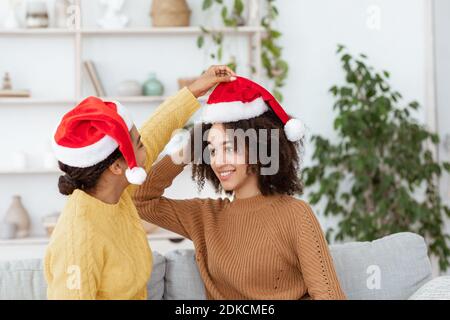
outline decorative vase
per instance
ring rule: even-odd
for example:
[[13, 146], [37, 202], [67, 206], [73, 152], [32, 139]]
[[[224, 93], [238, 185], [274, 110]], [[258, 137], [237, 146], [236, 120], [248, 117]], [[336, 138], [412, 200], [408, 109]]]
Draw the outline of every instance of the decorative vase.
[[156, 74], [154, 73], [150, 73], [149, 78], [144, 84], [143, 89], [144, 95], [147, 96], [162, 96], [164, 93], [164, 87], [160, 81], [156, 78]]
[[25, 238], [29, 236], [30, 230], [30, 219], [28, 213], [24, 207], [21, 200], [21, 196], [14, 196], [11, 204], [9, 208], [6, 213], [5, 218], [3, 222], [13, 224], [17, 226], [17, 231], [16, 238]]
[[51, 236], [57, 224], [58, 220], [60, 216], [60, 212], [56, 212], [52, 214], [44, 217], [42, 219], [42, 223], [46, 231], [48, 237], [52, 237]]
[[190, 21], [191, 11], [186, 1], [187, 0], [153, 0], [152, 5], [151, 11], [150, 15], [152, 19], [152, 25], [155, 27], [181, 27], [190, 25]]
[[43, 165], [44, 169], [49, 170], [57, 170], [58, 168], [58, 161], [52, 151], [48, 151], [44, 153], [43, 158]]
[[67, 13], [69, 8], [71, 4], [70, 0], [56, 0], [55, 5], [55, 13], [54, 11], [55, 19], [55, 27], [58, 28], [68, 28], [69, 24], [68, 23], [68, 15]]
[[26, 170], [28, 166], [28, 162], [27, 155], [22, 151], [16, 151], [12, 153], [12, 159], [11, 159], [13, 164], [12, 169], [14, 170], [21, 171]]
[[28, 1], [27, 5], [26, 24], [27, 28], [47, 28], [49, 25], [49, 19], [46, 2], [42, 1]]
[[119, 97], [124, 97], [142, 96], [142, 87], [140, 83], [136, 81], [131, 80], [127, 81], [124, 81], [120, 83], [117, 89], [117, 93]]
[[16, 29], [20, 28], [20, 24], [17, 18], [17, 13], [16, 11], [18, 3], [17, 1], [10, 0], [10, 3], [7, 15], [3, 23], [4, 28], [7, 29]]

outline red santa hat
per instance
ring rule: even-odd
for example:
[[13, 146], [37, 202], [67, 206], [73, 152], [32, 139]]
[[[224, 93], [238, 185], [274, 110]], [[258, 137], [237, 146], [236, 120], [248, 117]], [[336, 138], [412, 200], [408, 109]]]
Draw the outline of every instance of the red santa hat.
[[130, 131], [134, 125], [128, 112], [119, 102], [107, 102], [95, 97], [89, 97], [81, 102], [81, 103], [63, 117], [54, 135], [52, 143], [54, 152], [57, 159], [61, 162], [69, 166], [79, 168], [87, 168], [95, 165], [107, 159], [118, 147], [121, 152], [129, 167], [126, 171], [126, 178], [132, 184], [141, 185], [146, 179], [146, 171], [142, 168], [138, 167], [131, 138]]
[[305, 128], [302, 121], [290, 117], [272, 94], [264, 88], [251, 80], [241, 77], [237, 77], [236, 81], [222, 83], [217, 86], [210, 96], [203, 111], [202, 119], [204, 123], [220, 123], [233, 122], [257, 117], [268, 111], [270, 107], [284, 125], [285, 134], [289, 140], [293, 142], [301, 140], [304, 136], [305, 132]]

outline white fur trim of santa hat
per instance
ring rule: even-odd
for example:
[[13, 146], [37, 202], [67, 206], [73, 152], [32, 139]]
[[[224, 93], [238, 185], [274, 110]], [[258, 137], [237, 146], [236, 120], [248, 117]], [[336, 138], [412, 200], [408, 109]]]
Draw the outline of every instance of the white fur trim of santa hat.
[[79, 168], [87, 168], [95, 165], [105, 160], [117, 149], [119, 145], [114, 139], [109, 136], [105, 136], [95, 143], [91, 145], [79, 148], [70, 148], [59, 145], [52, 138], [52, 145], [55, 156], [59, 161], [69, 166]]
[[260, 97], [250, 102], [232, 101], [234, 102], [223, 102], [211, 104], [206, 105], [203, 111], [202, 118], [202, 122], [207, 123], [222, 123], [233, 122], [241, 120], [254, 118], [259, 116], [268, 111], [269, 109], [264, 100]]
[[130, 113], [127, 108], [124, 107], [120, 102], [116, 101], [104, 101], [106, 102], [110, 102], [115, 104], [116, 105], [117, 113], [121, 116], [128, 128], [128, 130], [131, 130], [133, 128], [134, 124]]

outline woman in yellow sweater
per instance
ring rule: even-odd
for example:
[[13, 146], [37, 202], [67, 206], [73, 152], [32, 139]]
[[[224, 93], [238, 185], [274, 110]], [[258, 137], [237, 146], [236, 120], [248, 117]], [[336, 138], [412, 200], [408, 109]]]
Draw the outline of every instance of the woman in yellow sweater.
[[141, 222], [131, 198], [134, 188], [130, 184], [138, 185], [143, 183], [146, 177], [146, 173], [169, 140], [174, 130], [181, 128], [199, 107], [197, 99], [219, 83], [235, 80], [233, 71], [224, 66], [213, 66], [194, 83], [163, 103], [138, 133], [125, 108], [116, 102], [106, 102], [94, 97], [88, 98], [64, 116], [54, 136], [54, 148], [61, 170], [66, 174], [60, 178], [59, 185], [60, 192], [69, 196], [68, 200], [52, 236], [45, 258], [45, 274], [48, 286], [48, 299], [146, 299], [146, 286], [152, 270], [152, 255]]
[[176, 200], [163, 197], [164, 190], [170, 186], [175, 178], [192, 159], [188, 148], [183, 152], [181, 158], [167, 156], [154, 166], [147, 181], [136, 191], [134, 198], [140, 216], [150, 222], [185, 236], [194, 242], [197, 264], [209, 299], [345, 299], [345, 295], [341, 288], [328, 247], [319, 223], [308, 204], [291, 196], [302, 191], [302, 185], [298, 178], [299, 162], [298, 148], [303, 137], [303, 124], [298, 120], [290, 118], [272, 95], [263, 88], [248, 79], [238, 77], [235, 82], [219, 85], [211, 95], [204, 111], [202, 129], [193, 133], [194, 150], [193, 175], [201, 187], [207, 181], [211, 182], [218, 192], [224, 191], [235, 196], [233, 201], [226, 199], [198, 199]]

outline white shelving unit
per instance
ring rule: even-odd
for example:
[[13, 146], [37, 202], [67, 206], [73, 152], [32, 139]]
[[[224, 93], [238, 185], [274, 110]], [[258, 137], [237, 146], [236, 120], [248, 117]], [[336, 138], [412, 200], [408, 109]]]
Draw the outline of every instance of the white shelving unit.
[[[50, 41], [54, 38], [58, 39], [62, 37], [72, 39], [74, 51], [74, 64], [75, 68], [74, 72], [75, 80], [74, 96], [61, 99], [41, 98], [36, 97], [26, 98], [0, 98], [0, 113], [1, 107], [54, 106], [71, 106], [83, 98], [82, 90], [83, 72], [83, 48], [84, 40], [96, 37], [150, 37], [154, 36], [187, 37], [194, 37], [199, 35], [203, 32], [199, 26], [158, 28], [150, 27], [146, 28], [142, 27], [127, 28], [121, 29], [100, 29], [83, 27], [81, 18], [75, 20], [75, 24], [74, 29], [57, 29], [53, 28], [35, 29], [0, 30], [0, 37], [8, 37], [13, 39], [17, 38], [38, 37], [44, 41]], [[260, 78], [262, 65], [261, 60], [261, 38], [264, 33], [264, 28], [257, 26], [246, 26], [235, 28], [224, 27], [211, 29], [210, 32], [220, 32], [226, 34], [244, 35], [248, 40], [248, 54], [250, 65], [254, 66], [255, 73], [253, 78], [257, 79]], [[151, 103], [161, 103], [168, 97], [164, 96], [137, 96], [135, 97], [103, 97], [104, 99], [120, 101], [124, 103], [130, 103], [144, 105]], [[58, 171], [46, 170], [27, 170], [23, 171], [5, 170], [0, 170], [0, 175], [27, 175], [54, 174]], [[249, 10], [259, 13], [259, 1], [248, 0]], [[81, 0], [75, 0], [75, 5], [79, 6], [80, 17], [82, 10]]]
[[[0, 30], [0, 37], [69, 37], [73, 39], [75, 63], [75, 97], [61, 100], [38, 99], [32, 98], [27, 99], [21, 98], [10, 98], [0, 99], [0, 106], [5, 105], [37, 105], [52, 104], [50, 105], [72, 103], [81, 99], [82, 95], [83, 53], [83, 39], [95, 37], [128, 37], [157, 36], [161, 35], [177, 37], [182, 36], [199, 36], [202, 32], [200, 26], [153, 28], [155, 27], [143, 28], [106, 29], [88, 28], [83, 28], [81, 18], [75, 20], [75, 25], [73, 29], [57, 29], [53, 28], [35, 29]], [[218, 32], [226, 34], [236, 34], [248, 36], [249, 63], [254, 66], [255, 72], [254, 76], [257, 80], [261, 75], [261, 38], [264, 33], [264, 28], [260, 26], [241, 26], [243, 27], [231, 28], [227, 27], [210, 29], [211, 32]], [[163, 101], [165, 97], [104, 97], [108, 99], [114, 99], [126, 102], [140, 103], [159, 102]], [[249, 0], [248, 5], [257, 7], [248, 9], [259, 13], [259, 2]], [[81, 15], [82, 9], [81, 0], [75, 0], [75, 5], [79, 6]]]
[[[0, 98], [0, 125], [3, 111], [11, 115], [11, 111], [16, 112], [27, 112], [32, 109], [37, 109], [47, 107], [63, 108], [72, 106], [84, 98], [83, 81], [85, 82], [83, 62], [90, 50], [89, 46], [93, 41], [105, 39], [113, 43], [117, 40], [118, 46], [125, 37], [132, 37], [138, 40], [147, 41], [153, 38], [170, 38], [171, 44], [176, 44], [178, 38], [183, 40], [190, 39], [195, 43], [196, 37], [203, 33], [199, 26], [161, 28], [147, 27], [131, 27], [123, 29], [103, 30], [84, 25], [79, 17], [73, 29], [58, 29], [54, 28], [36, 29], [24, 29], [10, 30], [0, 29], [0, 37], [7, 42], [14, 42], [26, 49], [28, 40], [41, 43], [43, 45], [56, 43], [65, 47], [65, 52], [72, 53], [69, 59], [72, 81], [68, 83], [70, 90], [66, 90], [68, 96], [63, 95], [40, 95], [29, 98]], [[220, 32], [233, 38], [238, 35], [240, 40], [245, 39], [244, 45], [248, 52], [243, 52], [249, 62], [255, 68], [254, 78], [258, 79], [262, 74], [261, 51], [261, 39], [264, 34], [264, 29], [259, 25], [234, 28], [223, 27], [211, 29], [210, 32]], [[0, 257], [11, 257], [20, 256], [29, 257], [32, 252], [36, 252], [41, 255], [48, 241], [48, 238], [28, 238], [30, 239], [0, 241]], [[17, 178], [37, 180], [55, 177], [61, 173], [56, 169], [52, 170], [33, 168], [22, 170], [16, 170], [1, 167], [0, 172], [0, 180], [12, 182]], [[180, 240], [178, 235], [160, 231], [149, 236], [153, 250], [163, 252], [176, 245], [170, 239]], [[149, 104], [157, 104], [163, 102], [168, 96], [149, 97], [145, 96], [129, 97], [119, 97], [110, 96], [102, 98], [145, 107]], [[259, 0], [247, 0], [252, 12], [259, 12]], [[179, 244], [183, 247], [193, 247], [191, 242], [186, 240]], [[82, 0], [73, 1], [80, 9], [80, 18], [82, 15]], [[38, 209], [28, 208], [32, 217], [34, 209], [37, 213]], [[50, 87], [48, 92], [52, 92]]]

